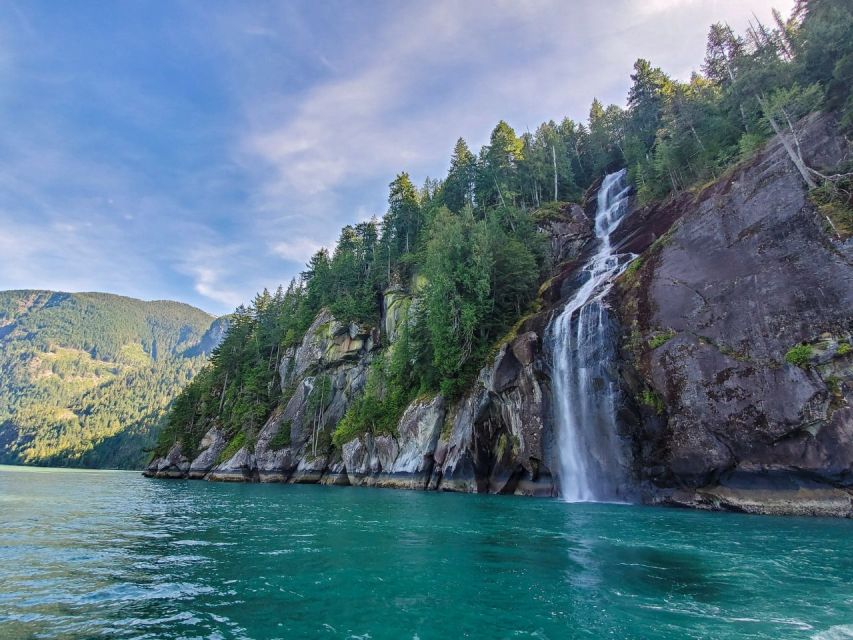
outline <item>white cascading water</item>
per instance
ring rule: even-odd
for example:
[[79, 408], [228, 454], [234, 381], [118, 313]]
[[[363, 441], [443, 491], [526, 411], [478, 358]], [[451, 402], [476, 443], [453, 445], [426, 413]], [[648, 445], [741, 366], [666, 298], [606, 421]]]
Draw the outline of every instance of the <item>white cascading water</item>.
[[609, 238], [626, 213], [629, 190], [626, 181], [626, 171], [622, 170], [605, 176], [597, 195], [597, 209], [595, 217], [595, 233], [598, 240], [598, 251], [582, 268], [582, 277], [586, 279], [566, 304], [561, 314], [552, 321], [550, 331], [553, 359], [553, 383], [560, 463], [559, 482], [562, 499], [571, 502], [612, 501], [625, 500], [626, 456], [624, 445], [616, 431], [615, 411], [618, 388], [610, 366], [615, 360], [615, 347], [608, 335], [608, 316], [601, 301], [615, 279], [635, 256], [615, 253]]

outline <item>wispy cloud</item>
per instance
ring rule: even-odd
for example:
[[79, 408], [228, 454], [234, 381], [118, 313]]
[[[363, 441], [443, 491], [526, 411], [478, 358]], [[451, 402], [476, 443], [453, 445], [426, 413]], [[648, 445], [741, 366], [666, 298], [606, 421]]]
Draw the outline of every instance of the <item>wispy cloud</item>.
[[502, 117], [520, 131], [565, 115], [582, 120], [593, 97], [623, 104], [634, 59], [644, 56], [682, 79], [701, 63], [708, 24], [723, 19], [740, 28], [753, 11], [766, 19], [772, 3], [787, 12], [793, 0], [652, 0], [648, 2], [483, 1], [276, 3], [257, 1], [204, 6], [176, 3], [143, 8], [137, 5], [58, 7], [51, 2], [0, 5], [0, 288], [34, 287], [115, 291], [133, 296], [184, 299], [216, 312], [226, 312], [261, 288], [287, 281], [320, 246], [331, 246], [341, 226], [383, 214], [388, 184], [396, 172], [407, 169], [416, 180], [444, 175], [454, 141], [461, 134], [475, 147], [486, 142], [491, 128]]
[[310, 257], [320, 249], [322, 245], [312, 239], [303, 237], [298, 237], [294, 239], [282, 241], [275, 243], [272, 247], [272, 251], [277, 255], [283, 259], [301, 264], [307, 262]]
[[222, 287], [219, 281], [221, 275], [220, 271], [207, 267], [199, 265], [193, 265], [190, 270], [195, 278], [195, 287], [196, 292], [208, 298], [226, 305], [230, 308], [238, 306], [243, 300], [242, 293]]
[[705, 33], [712, 20], [745, 19], [751, 9], [767, 15], [770, 2], [729, 0], [703, 4], [694, 0], [656, 0], [646, 3], [625, 2], [584, 4], [546, 1], [531, 3], [462, 3], [447, 1], [411, 4], [390, 12], [388, 20], [371, 33], [372, 45], [367, 50], [337, 52], [348, 59], [347, 70], [286, 99], [275, 94], [263, 104], [281, 104], [280, 113], [265, 106], [262, 115], [254, 114], [249, 105], [251, 128], [246, 135], [243, 149], [269, 170], [260, 187], [267, 204], [299, 201], [380, 176], [386, 183], [396, 170], [441, 174], [454, 139], [461, 134], [481, 144], [498, 118], [507, 118], [519, 129], [536, 126], [541, 120], [569, 115], [582, 120], [594, 95], [623, 104], [633, 60], [644, 55], [682, 78], [701, 64]]

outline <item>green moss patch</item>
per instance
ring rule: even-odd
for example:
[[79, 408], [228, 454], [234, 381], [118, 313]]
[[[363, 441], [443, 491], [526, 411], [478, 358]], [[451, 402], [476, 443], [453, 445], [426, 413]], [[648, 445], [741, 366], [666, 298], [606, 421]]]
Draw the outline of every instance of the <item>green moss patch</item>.
[[240, 432], [234, 436], [225, 448], [220, 454], [217, 460], [217, 465], [225, 462], [232, 458], [238, 451], [246, 445], [247, 438], [245, 432]]
[[656, 349], [664, 344], [674, 337], [675, 337], [676, 333], [674, 330], [669, 329], [669, 330], [659, 333], [652, 337], [649, 341], [649, 347], [652, 349]]
[[812, 357], [813, 353], [812, 347], [806, 344], [800, 344], [793, 347], [787, 351], [784, 358], [786, 363], [794, 365], [803, 368], [807, 367]]
[[662, 415], [665, 410], [665, 404], [662, 397], [654, 390], [647, 388], [642, 391], [641, 400], [643, 404], [653, 409], [658, 415]]

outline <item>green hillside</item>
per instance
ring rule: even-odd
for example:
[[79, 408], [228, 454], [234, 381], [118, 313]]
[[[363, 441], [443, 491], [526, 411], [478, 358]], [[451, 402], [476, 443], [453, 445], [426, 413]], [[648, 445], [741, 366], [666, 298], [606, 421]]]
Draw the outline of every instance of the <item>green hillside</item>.
[[383, 217], [343, 228], [334, 250], [319, 249], [298, 279], [272, 296], [266, 291], [238, 313], [210, 365], [177, 398], [156, 449], [161, 456], [178, 441], [191, 453], [212, 424], [222, 428], [237, 449], [245, 443], [250, 449], [271, 412], [287, 403], [291, 389], [281, 390], [280, 372], [275, 365], [281, 352], [297, 346], [321, 308], [328, 308], [338, 320], [377, 327], [385, 290], [401, 287], [412, 297], [411, 309], [397, 343], [372, 365], [364, 393], [347, 411], [327, 445], [336, 447], [364, 432], [391, 433], [407, 404], [417, 396], [441, 393], [445, 398], [458, 399], [511, 329], [537, 308], [537, 287], [549, 270], [538, 222], [560, 213], [566, 202], [578, 202], [608, 172], [625, 167], [638, 204], [660, 203], [671, 197], [687, 197], [754, 157], [772, 136], [778, 134], [833, 235], [840, 239], [853, 235], [850, 167], [841, 166], [826, 176], [806, 166], [799, 152], [798, 132], [809, 113], [832, 112], [845, 136], [853, 133], [853, 16], [849, 0], [799, 1], [787, 21], [776, 11], [773, 25], [755, 24], [742, 36], [723, 23], [710, 26], [703, 69], [683, 83], [641, 58], [635, 62], [625, 108], [593, 99], [587, 122], [551, 121], [520, 135], [503, 120], [494, 127], [488, 143], [475, 153], [461, 137], [454, 148], [444, 180], [429, 180], [419, 189], [403, 171], [389, 184], [388, 209]]
[[129, 468], [139, 467], [155, 437], [160, 417], [174, 396], [204, 364], [209, 349], [217, 342], [223, 324], [204, 312], [188, 305], [169, 301], [147, 302], [109, 294], [22, 290], [0, 292], [0, 463]]

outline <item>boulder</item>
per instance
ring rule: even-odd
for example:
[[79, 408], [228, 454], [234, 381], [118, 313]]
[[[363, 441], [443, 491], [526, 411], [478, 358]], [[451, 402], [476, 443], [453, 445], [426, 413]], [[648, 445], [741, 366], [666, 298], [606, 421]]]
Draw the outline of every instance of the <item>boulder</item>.
[[225, 448], [227, 443], [223, 433], [217, 428], [213, 426], [204, 436], [201, 441], [199, 446], [200, 452], [193, 460], [190, 465], [188, 471], [188, 477], [192, 479], [197, 479], [204, 478], [214, 467], [220, 455]]
[[233, 482], [241, 482], [258, 480], [258, 473], [254, 455], [245, 447], [238, 450], [231, 458], [218, 465], [211, 470], [206, 478], [212, 481]]
[[168, 452], [166, 456], [156, 458], [151, 461], [143, 473], [146, 477], [169, 478], [185, 478], [190, 468], [190, 463], [183, 454], [180, 443], [175, 443]]

